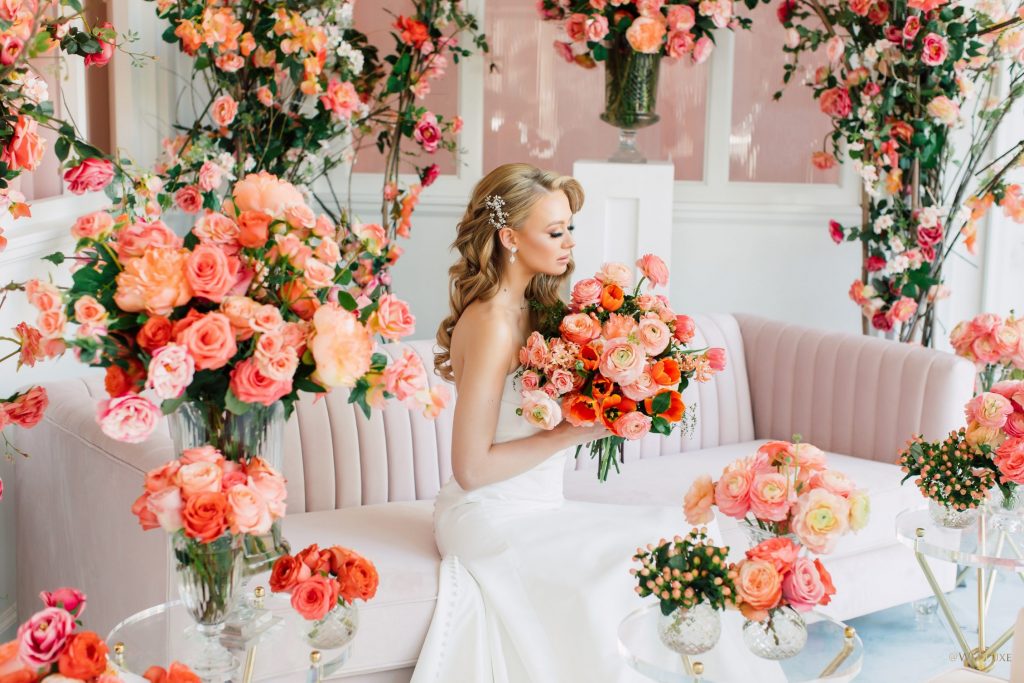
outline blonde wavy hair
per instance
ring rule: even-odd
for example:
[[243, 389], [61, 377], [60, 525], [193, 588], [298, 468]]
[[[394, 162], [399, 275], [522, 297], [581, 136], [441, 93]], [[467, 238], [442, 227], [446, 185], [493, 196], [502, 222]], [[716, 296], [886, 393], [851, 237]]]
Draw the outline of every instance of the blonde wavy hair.
[[[490, 222], [490, 213], [484, 202], [488, 196], [497, 195], [503, 198], [508, 227], [516, 229], [523, 224], [535, 202], [548, 192], [561, 191], [568, 197], [571, 213], [576, 214], [583, 205], [584, 193], [581, 184], [573, 178], [537, 168], [526, 163], [512, 163], [497, 167], [477, 183], [462, 219], [457, 226], [457, 236], [451, 247], [458, 249], [461, 258], [449, 269], [450, 315], [441, 322], [437, 334], [437, 344], [440, 348], [434, 359], [435, 372], [448, 381], [454, 380], [450, 354], [452, 332], [464, 311], [473, 301], [490, 299], [498, 292], [501, 274], [508, 265], [497, 230]], [[565, 273], [558, 276], [539, 274], [532, 279], [526, 290], [526, 299], [546, 306], [558, 303], [560, 290], [571, 275], [573, 268], [571, 261]], [[533, 327], [537, 326], [536, 312], [531, 311]]]

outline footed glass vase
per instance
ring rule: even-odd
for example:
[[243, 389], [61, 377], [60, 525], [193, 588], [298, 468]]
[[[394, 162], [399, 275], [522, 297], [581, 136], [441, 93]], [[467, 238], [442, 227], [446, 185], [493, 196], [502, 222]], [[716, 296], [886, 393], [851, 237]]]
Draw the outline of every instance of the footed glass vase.
[[696, 655], [709, 651], [717, 644], [721, 633], [721, 621], [719, 612], [706, 603], [700, 603], [690, 609], [677, 608], [668, 615], [660, 612], [657, 626], [659, 638], [664, 645], [671, 650], [680, 654]]
[[805, 647], [808, 637], [807, 626], [802, 616], [795, 610], [788, 606], [771, 609], [767, 618], [763, 621], [747, 620], [743, 626], [743, 640], [750, 651], [762, 658], [772, 660], [787, 659], [796, 655]]
[[607, 54], [605, 62], [605, 109], [599, 118], [619, 129], [619, 147], [608, 161], [622, 163], [646, 163], [646, 159], [636, 146], [636, 130], [656, 124], [660, 119], [656, 112], [657, 90], [661, 55], [640, 53], [633, 49], [623, 35], [605, 43]]
[[1008, 533], [1017, 533], [1024, 530], [1024, 487], [1010, 483], [1000, 485], [992, 489], [991, 496], [988, 505], [988, 513], [992, 520], [992, 526]]
[[182, 530], [170, 535], [171, 548], [174, 559], [174, 573], [180, 598], [186, 609], [195, 622], [197, 630], [203, 639], [202, 648], [189, 665], [202, 680], [223, 679], [238, 667], [238, 660], [220, 644], [219, 638], [229, 614], [234, 606], [243, 566], [241, 537], [227, 534], [206, 543], [187, 537]]

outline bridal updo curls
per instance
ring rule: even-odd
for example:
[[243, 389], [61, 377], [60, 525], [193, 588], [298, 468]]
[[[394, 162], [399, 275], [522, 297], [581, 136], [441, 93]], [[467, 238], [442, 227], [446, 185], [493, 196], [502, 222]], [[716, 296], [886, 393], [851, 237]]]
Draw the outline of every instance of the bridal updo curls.
[[[476, 300], [488, 300], [498, 292], [501, 273], [510, 266], [508, 253], [503, 248], [495, 222], [493, 197], [500, 197], [502, 217], [498, 222], [512, 229], [519, 229], [537, 200], [548, 192], [561, 191], [566, 195], [573, 215], [583, 206], [584, 194], [581, 184], [573, 178], [537, 168], [524, 162], [498, 166], [477, 183], [463, 217], [457, 227], [457, 237], [451, 246], [459, 251], [460, 258], [449, 270], [450, 315], [439, 326], [436, 339], [441, 351], [435, 354], [435, 371], [446, 380], [454, 380], [450, 359], [451, 335], [464, 310]], [[557, 277], [543, 274], [536, 275], [526, 289], [526, 299], [548, 306], [558, 301], [560, 291], [572, 274], [571, 262], [565, 273]]]

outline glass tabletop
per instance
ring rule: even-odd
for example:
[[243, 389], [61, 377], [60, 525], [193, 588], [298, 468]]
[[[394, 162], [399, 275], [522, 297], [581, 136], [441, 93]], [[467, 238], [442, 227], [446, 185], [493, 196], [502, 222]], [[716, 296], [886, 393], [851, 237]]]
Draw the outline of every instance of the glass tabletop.
[[[728, 610], [722, 614], [722, 637], [710, 652], [689, 656], [690, 665], [700, 662], [704, 672], [699, 676], [688, 673], [682, 656], [670, 650], [661, 643], [656, 629], [660, 608], [656, 602], [631, 612], [620, 624], [618, 634], [619, 653], [631, 667], [651, 680], [663, 683], [729, 683], [738, 680], [755, 680], [759, 683], [812, 683], [816, 681], [840, 683], [854, 679], [860, 672], [863, 659], [863, 644], [852, 628], [847, 641], [846, 625], [815, 612], [803, 613], [808, 629], [808, 640], [803, 650], [792, 658], [778, 662], [758, 658], [747, 650], [742, 640], [743, 616], [736, 611]], [[844, 651], [846, 655], [831, 674], [821, 675]]]
[[[127, 673], [140, 675], [153, 664], [166, 667], [173, 661], [189, 662], [201, 646], [201, 639], [190, 616], [180, 600], [158, 605], [131, 615], [113, 628], [107, 638], [107, 643], [116, 666]], [[309, 624], [291, 608], [288, 596], [270, 594], [262, 600], [269, 616], [264, 630], [244, 638], [225, 635], [220, 642], [238, 658], [239, 668], [226, 680], [243, 681], [247, 666], [251, 667], [251, 680], [305, 681], [310, 670], [312, 649], [300, 635], [302, 627]], [[320, 649], [319, 665], [324, 678], [335, 672], [350, 658], [352, 642], [344, 647], [334, 650]], [[116, 645], [124, 645], [119, 657]]]
[[1024, 532], [1008, 532], [995, 527], [990, 516], [983, 512], [972, 525], [962, 530], [946, 528], [933, 521], [926, 507], [904, 510], [896, 517], [896, 528], [897, 536], [901, 542], [929, 557], [956, 563], [965, 566], [1018, 571], [1024, 570]]

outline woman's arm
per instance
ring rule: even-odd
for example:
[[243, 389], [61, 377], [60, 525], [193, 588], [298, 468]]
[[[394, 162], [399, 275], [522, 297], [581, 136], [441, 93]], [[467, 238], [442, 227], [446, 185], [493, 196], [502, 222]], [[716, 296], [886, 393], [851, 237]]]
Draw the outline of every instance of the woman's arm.
[[518, 351], [518, 343], [514, 334], [505, 321], [496, 317], [479, 321], [480, 325], [474, 325], [472, 342], [465, 346], [454, 416], [452, 444], [452, 464], [454, 477], [463, 489], [470, 490], [508, 479], [531, 469], [558, 451], [607, 436], [609, 432], [601, 425], [590, 427], [574, 427], [564, 422], [552, 430], [540, 432], [528, 437], [498, 444], [493, 443], [499, 416], [500, 402], [506, 379], [509, 361]]

